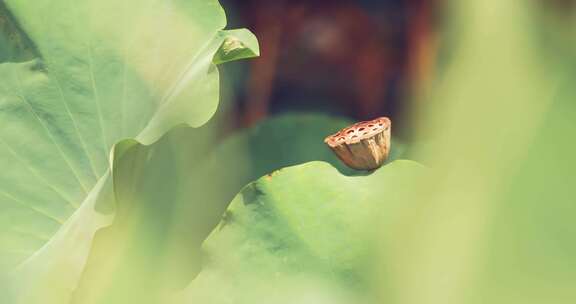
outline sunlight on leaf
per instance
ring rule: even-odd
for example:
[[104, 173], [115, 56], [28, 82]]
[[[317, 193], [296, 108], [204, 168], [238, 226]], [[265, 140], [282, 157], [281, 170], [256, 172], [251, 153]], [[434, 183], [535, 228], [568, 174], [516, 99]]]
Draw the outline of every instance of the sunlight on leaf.
[[[36, 59], [17, 64], [20, 58], [11, 52], [0, 50], [6, 61], [0, 65], [0, 142], [0, 165], [3, 169], [0, 190], [0, 243], [1, 272], [8, 275], [22, 302], [31, 303], [35, 301], [64, 303], [79, 279], [95, 230], [111, 223], [114, 204], [111, 169], [114, 156], [110, 154], [115, 143], [127, 137], [150, 145], [176, 124], [202, 125], [213, 115], [218, 103], [218, 72], [212, 61], [225, 39], [250, 38], [245, 47], [258, 47], [255, 39], [247, 30], [224, 31], [225, 15], [217, 1], [122, 1], [102, 0], [68, 1], [25, 1], [7, 0], [0, 7], [0, 19], [6, 30], [6, 19], [18, 26], [18, 37], [26, 37], [33, 43]], [[248, 53], [242, 52], [242, 59], [259, 53], [256, 48]], [[71, 250], [68, 245], [81, 239], [83, 244]], [[76, 257], [64, 259], [73, 250]], [[57, 286], [47, 285], [46, 282], [58, 282]]]

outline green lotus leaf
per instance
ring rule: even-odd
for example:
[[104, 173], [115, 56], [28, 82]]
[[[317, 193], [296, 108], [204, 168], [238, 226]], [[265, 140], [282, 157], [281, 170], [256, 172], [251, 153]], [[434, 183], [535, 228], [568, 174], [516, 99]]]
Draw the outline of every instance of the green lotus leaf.
[[400, 201], [401, 194], [412, 185], [423, 170], [421, 165], [411, 161], [395, 161], [366, 176], [345, 176], [325, 162], [312, 162], [283, 169], [273, 174], [265, 176], [245, 187], [230, 205], [220, 225], [203, 244], [207, 256], [203, 270], [181, 296], [191, 303], [225, 303], [232, 300], [236, 303], [299, 303], [309, 301], [313, 303], [369, 303], [375, 291], [372, 279], [373, 271], [378, 263], [375, 252], [377, 246], [371, 240], [381, 214], [393, 214]]
[[[80, 276], [95, 232], [111, 223], [114, 214], [116, 191], [112, 167], [114, 158], [121, 157], [111, 152], [115, 144], [130, 137], [144, 144], [151, 144], [176, 124], [202, 125], [213, 115], [218, 103], [218, 72], [213, 59], [221, 62], [258, 55], [257, 42], [247, 30], [224, 31], [225, 15], [217, 1], [146, 1], [85, 0], [29, 1], [7, 0], [0, 5], [0, 41], [7, 41], [7, 47], [0, 48], [0, 80], [0, 239], [0, 273], [4, 278], [2, 300], [31, 303], [36, 301], [66, 303]], [[237, 41], [233, 51], [225, 41]], [[226, 56], [219, 56], [222, 47], [227, 47]], [[33, 53], [34, 60], [26, 60]]]
[[[32, 43], [25, 34], [21, 32], [16, 21], [11, 15], [4, 13], [0, 13], [0, 62], [11, 61], [25, 61], [33, 59], [36, 55], [34, 52], [34, 48]], [[4, 2], [0, 2], [0, 12], [5, 12], [8, 11]]]
[[313, 160], [325, 160], [337, 165], [339, 161], [323, 142], [323, 137], [348, 124], [348, 120], [313, 114], [294, 114], [271, 118], [222, 140], [217, 140], [218, 127], [212, 122], [200, 128], [183, 127], [172, 130], [155, 144], [148, 146], [132, 141], [126, 141], [116, 147], [116, 154], [121, 158], [114, 170], [116, 188], [123, 190], [117, 194], [120, 202], [115, 220], [111, 226], [98, 232], [88, 263], [75, 296], [78, 303], [160, 303], [175, 290], [187, 285], [199, 271], [201, 256], [200, 246], [220, 220], [222, 214], [235, 195], [248, 183], [266, 174], [283, 167]]

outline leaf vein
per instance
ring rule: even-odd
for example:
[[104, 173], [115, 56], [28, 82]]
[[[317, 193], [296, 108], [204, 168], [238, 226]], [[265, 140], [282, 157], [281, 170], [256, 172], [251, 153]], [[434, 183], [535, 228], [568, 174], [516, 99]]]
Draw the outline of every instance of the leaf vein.
[[69, 159], [63, 151], [59, 144], [56, 141], [52, 132], [38, 114], [31, 102], [24, 96], [21, 80], [16, 69], [14, 69], [16, 79], [17, 87], [19, 94], [17, 95], [18, 99], [28, 106], [33, 116], [37, 119], [40, 124], [46, 131], [51, 141], [54, 145], [60, 154], [67, 165], [71, 170], [75, 178], [78, 182], [82, 188], [85, 194], [88, 192], [88, 187], [84, 184], [80, 178], [78, 173], [71, 163]]
[[0, 194], [7, 198], [11, 201], [18, 204], [28, 208], [34, 211], [39, 214], [44, 216], [56, 222], [62, 226], [64, 222], [65, 221], [55, 216], [53, 216], [44, 211], [22, 201], [18, 199], [4, 190], [0, 189]]

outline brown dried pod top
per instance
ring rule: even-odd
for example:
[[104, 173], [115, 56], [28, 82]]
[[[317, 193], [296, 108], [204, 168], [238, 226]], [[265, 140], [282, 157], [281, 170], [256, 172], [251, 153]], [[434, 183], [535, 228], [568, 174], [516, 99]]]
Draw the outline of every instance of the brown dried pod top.
[[381, 117], [373, 120], [360, 122], [345, 128], [338, 132], [330, 136], [326, 137], [325, 142], [346, 165], [354, 169], [361, 170], [372, 170], [380, 167], [388, 157], [390, 149], [391, 123], [390, 119], [386, 117]]

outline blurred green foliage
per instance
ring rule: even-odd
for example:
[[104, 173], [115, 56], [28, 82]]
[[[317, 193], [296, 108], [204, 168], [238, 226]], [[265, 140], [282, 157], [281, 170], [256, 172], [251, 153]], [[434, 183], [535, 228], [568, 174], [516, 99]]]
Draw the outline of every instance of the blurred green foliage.
[[384, 277], [389, 287], [383, 297], [385, 303], [573, 303], [576, 296], [571, 284], [576, 277], [573, 219], [576, 197], [572, 184], [576, 179], [573, 136], [576, 125], [573, 83], [574, 53], [567, 48], [574, 43], [573, 35], [558, 34], [571, 32], [566, 26], [573, 24], [572, 14], [550, 11], [551, 4], [533, 1], [512, 0], [508, 1], [448, 1], [445, 6], [452, 46], [427, 104], [420, 114], [420, 138], [432, 144], [420, 150], [419, 155], [436, 172], [417, 191], [394, 223], [384, 223], [384, 227], [393, 232], [383, 248], [389, 266]]
[[156, 303], [179, 287], [184, 287], [200, 270], [201, 244], [218, 223], [228, 204], [245, 184], [277, 169], [311, 160], [324, 160], [339, 166], [335, 157], [322, 141], [324, 135], [335, 127], [339, 128], [348, 124], [346, 120], [310, 114], [306, 115], [286, 115], [268, 120], [246, 131], [221, 140], [216, 140], [214, 125], [197, 128], [182, 127], [172, 130], [158, 142], [150, 146], [141, 145], [136, 142], [126, 142], [116, 147], [117, 163], [114, 173], [119, 204], [117, 208], [114, 224], [98, 233], [80, 285], [74, 296], [78, 303], [122, 303], [126, 301], [137, 301], [141, 303]]
[[377, 259], [377, 244], [372, 242], [375, 235], [372, 227], [378, 224], [379, 216], [395, 212], [401, 202], [397, 194], [414, 185], [415, 179], [423, 173], [424, 167], [412, 161], [396, 161], [370, 175], [362, 176], [345, 176], [325, 162], [312, 162], [283, 169], [263, 177], [245, 187], [232, 202], [220, 225], [204, 243], [208, 255], [203, 270], [184, 292], [184, 298], [190, 303], [224, 303], [231, 301], [242, 303], [349, 303], [372, 303], [374, 293], [379, 287], [374, 278], [376, 274], [374, 264]]
[[[0, 298], [3, 303], [394, 303], [402, 304], [523, 303], [573, 303], [576, 299], [575, 230], [572, 217], [576, 212], [576, 145], [573, 140], [576, 129], [573, 12], [552, 10], [545, 4], [527, 0], [446, 1], [442, 7], [445, 19], [443, 61], [423, 108], [415, 109], [417, 140], [428, 143], [407, 149], [429, 169], [410, 161], [394, 161], [374, 172], [361, 175], [343, 167], [321, 140], [350, 122], [344, 119], [308, 114], [295, 114], [274, 118], [218, 141], [219, 124], [202, 125], [215, 113], [219, 80], [213, 63], [257, 55], [255, 39], [247, 32], [223, 31], [225, 17], [216, 1], [126, 2], [85, 0], [72, 5], [65, 1], [4, 1], [0, 7], [0, 60], [0, 103], [2, 186], [0, 225]], [[122, 112], [130, 127], [124, 129], [116, 111], [123, 63], [131, 67], [123, 77], [131, 102], [131, 112]], [[83, 118], [76, 131], [61, 96], [75, 97], [71, 115]], [[403, 145], [393, 143], [393, 159], [403, 154]], [[198, 127], [171, 128], [181, 122]], [[91, 157], [100, 165], [90, 169]], [[16, 267], [23, 258], [32, 261]], [[38, 212], [50, 215], [35, 219]]]

